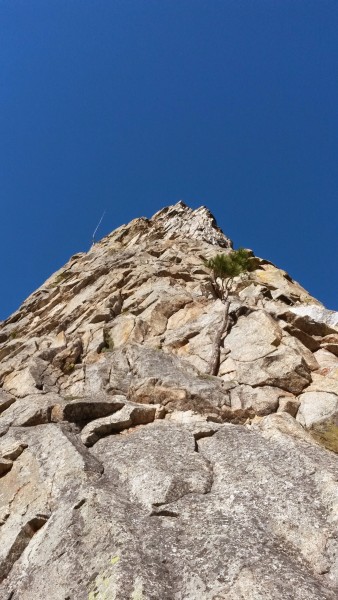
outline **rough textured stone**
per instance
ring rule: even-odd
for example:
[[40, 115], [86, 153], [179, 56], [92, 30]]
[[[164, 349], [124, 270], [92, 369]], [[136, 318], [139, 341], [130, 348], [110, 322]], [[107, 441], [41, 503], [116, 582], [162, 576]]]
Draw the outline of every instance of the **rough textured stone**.
[[321, 348], [325, 349], [325, 350], [329, 351], [335, 355], [338, 356], [338, 332], [337, 334], [333, 334], [329, 335], [323, 337], [321, 343]]
[[[311, 373], [301, 354], [289, 347], [282, 345], [279, 348], [264, 357], [251, 362], [234, 361], [231, 357], [224, 362], [231, 361], [231, 378], [236, 379], [239, 383], [254, 386], [273, 386], [278, 387], [294, 394], [298, 394], [311, 382]], [[232, 371], [232, 364], [234, 368]]]
[[328, 351], [323, 349], [321, 349], [314, 353], [314, 355], [319, 365], [319, 373], [325, 376], [338, 377], [338, 358]]
[[296, 417], [300, 403], [297, 399], [293, 397], [294, 398], [287, 397], [283, 396], [285, 397], [280, 397], [279, 400], [278, 412], [284, 412], [289, 414], [293, 417]]
[[313, 436], [331, 450], [338, 452], [338, 395], [331, 393], [321, 391], [315, 392], [306, 392], [299, 397], [300, 401], [300, 407], [298, 412], [297, 419], [304, 427], [310, 431]]
[[10, 405], [14, 403], [16, 399], [15, 397], [8, 394], [1, 390], [0, 391], [0, 413], [1, 413], [8, 408], [9, 408]]
[[285, 397], [286, 393], [284, 390], [277, 388], [267, 386], [260, 388], [253, 388], [247, 385], [239, 385], [231, 390], [231, 411], [227, 412], [230, 418], [232, 412], [234, 417], [240, 421], [247, 418], [256, 416], [263, 416], [276, 411], [280, 403], [280, 399]]
[[[240, 600], [334, 600], [338, 593], [338, 457], [337, 429], [338, 400], [337, 313], [329, 312], [288, 275], [267, 261], [250, 255], [251, 272], [233, 279], [230, 289], [228, 320], [224, 328], [224, 304], [205, 262], [220, 252], [230, 253], [232, 245], [205, 207], [193, 211], [181, 202], [158, 212], [152, 219], [140, 218], [118, 228], [88, 251], [75, 255], [0, 326], [0, 597], [6, 600]], [[215, 347], [220, 356], [213, 375], [208, 374]]]
[[311, 322], [317, 327], [321, 324], [325, 324], [337, 330], [338, 326], [338, 312], [334, 311], [330, 311], [321, 305], [315, 304], [307, 304], [304, 306], [298, 306], [291, 309], [296, 315], [300, 315], [302, 317], [308, 317]]
[[232, 359], [244, 362], [250, 362], [264, 357], [273, 352], [280, 345], [282, 337], [282, 331], [276, 322], [268, 314], [263, 311], [256, 311], [246, 316], [240, 317], [237, 323], [232, 329], [226, 339], [226, 347], [230, 349]]

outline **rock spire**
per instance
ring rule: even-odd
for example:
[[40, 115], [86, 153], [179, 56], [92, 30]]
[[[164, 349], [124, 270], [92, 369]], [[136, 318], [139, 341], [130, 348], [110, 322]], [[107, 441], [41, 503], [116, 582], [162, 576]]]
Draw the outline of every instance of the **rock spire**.
[[[338, 592], [338, 324], [338, 314], [328, 310], [280, 268], [252, 254], [250, 273], [235, 278], [231, 289], [227, 331], [221, 332], [224, 310], [205, 262], [220, 252], [231, 253], [232, 245], [206, 207], [193, 210], [181, 202], [157, 212], [151, 219], [138, 218], [110, 233], [87, 252], [76, 254], [21, 305], [0, 327], [0, 597], [9, 600], [217, 600], [335, 600]], [[210, 360], [216, 343], [220, 346], [216, 374], [210, 375]]]

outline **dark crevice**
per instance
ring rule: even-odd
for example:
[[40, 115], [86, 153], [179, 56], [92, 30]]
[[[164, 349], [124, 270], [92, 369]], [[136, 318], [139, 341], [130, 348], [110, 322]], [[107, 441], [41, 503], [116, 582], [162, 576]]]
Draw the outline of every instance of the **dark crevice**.
[[114, 348], [114, 343], [110, 333], [108, 329], [104, 327], [103, 328], [103, 340], [99, 345], [97, 349], [97, 353], [108, 352], [113, 352]]
[[80, 455], [84, 461], [84, 471], [95, 475], [102, 476], [104, 472], [104, 468], [102, 463], [96, 458], [82, 442], [80, 438], [76, 434], [69, 430], [65, 423], [60, 423], [60, 428], [62, 432], [69, 441]]
[[218, 427], [216, 430], [203, 431], [197, 432], [193, 434], [195, 441], [195, 451], [198, 452], [199, 452], [198, 444], [197, 441], [203, 438], [212, 437], [218, 431]]
[[45, 514], [38, 514], [26, 523], [18, 534], [0, 568], [0, 582], [7, 577], [14, 565], [21, 556], [33, 537], [45, 524], [50, 516]]
[[199, 453], [202, 457], [206, 464], [209, 470], [210, 476], [210, 482], [208, 488], [203, 494], [207, 494], [211, 493], [214, 481], [214, 468], [212, 463], [209, 459], [205, 457], [203, 453], [200, 453], [198, 442], [201, 439], [208, 437], [212, 437], [218, 430], [212, 430], [210, 431], [206, 431], [198, 432], [194, 434], [195, 444], [195, 452]]
[[274, 298], [275, 301], [279, 301], [282, 302], [287, 305], [290, 306], [294, 305], [295, 303], [292, 299], [284, 294], [280, 294]]
[[263, 298], [270, 300], [274, 299], [273, 298], [271, 292], [272, 291], [268, 288], [264, 288], [261, 293], [262, 293]]
[[216, 333], [215, 338], [213, 344], [213, 348], [211, 358], [208, 367], [208, 374], [213, 376], [217, 376], [219, 371], [220, 363], [220, 353], [221, 343], [225, 332], [227, 332], [229, 321], [229, 311], [230, 303], [228, 299], [223, 303], [224, 307], [224, 310], [221, 322]]
[[234, 310], [230, 310], [229, 315], [229, 320], [231, 324], [232, 327], [237, 323], [238, 319], [242, 316], [248, 316], [257, 310], [253, 306], [242, 305]]
[[166, 509], [164, 509], [159, 511], [153, 512], [149, 515], [151, 516], [160, 516], [177, 518], [179, 517], [179, 513]]
[[73, 510], [77, 510], [81, 508], [86, 502], [86, 498], [84, 498], [82, 499], [74, 505]]

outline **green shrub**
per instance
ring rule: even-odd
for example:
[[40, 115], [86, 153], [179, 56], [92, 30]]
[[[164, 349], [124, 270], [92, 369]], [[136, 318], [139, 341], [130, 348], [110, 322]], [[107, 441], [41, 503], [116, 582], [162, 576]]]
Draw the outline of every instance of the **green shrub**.
[[[205, 266], [211, 270], [213, 274], [214, 284], [214, 288], [220, 298], [224, 300], [228, 297], [229, 292], [233, 278], [249, 271], [250, 269], [250, 253], [242, 247], [237, 250], [235, 250], [228, 254], [218, 254], [211, 259], [205, 262]], [[221, 279], [221, 284], [218, 283], [217, 279]]]
[[212, 270], [215, 278], [225, 279], [228, 278], [233, 278], [249, 270], [250, 266], [249, 258], [250, 258], [249, 252], [243, 248], [234, 251], [229, 254], [219, 254], [205, 263], [208, 268]]

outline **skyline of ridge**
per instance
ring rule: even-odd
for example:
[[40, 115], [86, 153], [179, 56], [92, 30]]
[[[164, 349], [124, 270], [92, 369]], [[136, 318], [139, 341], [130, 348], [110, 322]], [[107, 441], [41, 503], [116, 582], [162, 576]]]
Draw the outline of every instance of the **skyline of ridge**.
[[[228, 248], [236, 248], [233, 241], [219, 225], [216, 217], [206, 205], [202, 205], [195, 208], [190, 206], [181, 199], [177, 203], [165, 206], [158, 210], [150, 217], [146, 217], [148, 222], [160, 220], [164, 222], [169, 214], [168, 221], [174, 219], [174, 230], [178, 229], [182, 229], [182, 234], [191, 237], [189, 227], [191, 220], [188, 221], [188, 230], [184, 229], [186, 220], [186, 217], [193, 219], [196, 214], [198, 219], [201, 213], [206, 213], [206, 230], [196, 235], [197, 239], [206, 240], [217, 248], [218, 245], [220, 254]], [[145, 217], [140, 216], [120, 225], [103, 236], [99, 237], [99, 228], [102, 222], [102, 217], [94, 231], [98, 236], [92, 243], [92, 245], [83, 253], [85, 254], [90, 252], [94, 246], [103, 242], [117, 231], [130, 226], [133, 222], [138, 220], [142, 221]], [[39, 287], [32, 291], [23, 301], [24, 303], [38, 288], [43, 288], [48, 281], [54, 277], [55, 273], [62, 270], [72, 257], [70, 255], [65, 263], [49, 274]], [[2, 320], [5, 322], [15, 312], [20, 309], [21, 303], [12, 313]], [[259, 256], [254, 252], [254, 255], [269, 262], [272, 262], [267, 257]], [[212, 242], [212, 230], [216, 231], [216, 238]], [[301, 281], [291, 278], [297, 283], [302, 285]], [[279, 270], [286, 271], [278, 265], [275, 265]], [[223, 243], [222, 237], [224, 237], [225, 242]], [[287, 275], [292, 276], [287, 271]], [[317, 300], [321, 301], [311, 294]], [[176, 222], [177, 216], [179, 220]], [[301, 286], [308, 291], [304, 286]]]

